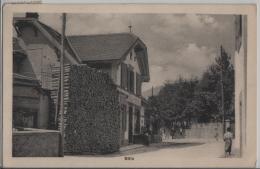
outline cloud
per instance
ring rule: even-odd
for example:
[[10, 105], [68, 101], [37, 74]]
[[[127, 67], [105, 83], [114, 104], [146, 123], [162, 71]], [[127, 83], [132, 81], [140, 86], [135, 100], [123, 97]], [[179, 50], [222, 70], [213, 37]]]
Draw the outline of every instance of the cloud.
[[[173, 80], [177, 78], [181, 75], [184, 77], [200, 76], [207, 66], [212, 63], [220, 45], [223, 45], [228, 52], [232, 56], [234, 49], [234, 19], [233, 15], [216, 15], [194, 14], [96, 14], [68, 14], [67, 19], [67, 35], [116, 33], [129, 31], [128, 27], [131, 23], [133, 27], [133, 32], [146, 44], [148, 51], [151, 81], [143, 85], [143, 91], [153, 86], [162, 85], [165, 80]], [[60, 31], [61, 23], [60, 14], [40, 14], [40, 20], [54, 28]]]
[[175, 63], [181, 65], [186, 68], [190, 70], [190, 72], [195, 73], [195, 75], [197, 75], [201, 74], [201, 72], [205, 70], [206, 67], [208, 67], [208, 65], [212, 64], [216, 55], [215, 50], [213, 49], [211, 49], [205, 46], [198, 47], [197, 44], [193, 43], [191, 43], [189, 44], [183, 48], [177, 51], [178, 57], [173, 61], [177, 62]]
[[203, 73], [208, 67], [209, 65], [213, 63], [215, 58], [217, 55], [217, 53], [215, 49], [204, 46], [198, 47], [196, 43], [191, 43], [184, 46], [178, 50], [174, 53], [166, 53], [165, 52], [163, 56], [157, 58], [152, 64], [151, 62], [151, 72], [152, 76], [150, 84], [144, 84], [144, 90], [147, 89], [151, 88], [153, 86], [159, 86], [163, 84], [164, 84], [164, 82], [168, 80], [173, 81], [180, 77], [181, 76], [185, 78], [198, 77], [200, 77]]
[[201, 20], [201, 22], [202, 22], [206, 25], [208, 25], [213, 28], [216, 29], [222, 29], [222, 27], [221, 26], [215, 18], [209, 15], [199, 15], [199, 16]]

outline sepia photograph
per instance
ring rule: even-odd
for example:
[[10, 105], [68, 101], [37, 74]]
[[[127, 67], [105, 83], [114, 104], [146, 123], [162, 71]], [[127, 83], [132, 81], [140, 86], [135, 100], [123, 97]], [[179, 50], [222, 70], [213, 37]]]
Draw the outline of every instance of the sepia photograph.
[[10, 86], [12, 91], [11, 100], [11, 158], [18, 159], [36, 159], [33, 157], [64, 159], [101, 159], [134, 162], [139, 160], [146, 161], [157, 158], [180, 160], [199, 159], [220, 160], [229, 161], [242, 159], [248, 157], [250, 124], [247, 109], [249, 96], [247, 92], [248, 84], [248, 16], [244, 14], [203, 13], [182, 11], [177, 13], [169, 12], [130, 12], [90, 12], [86, 13], [76, 12], [47, 12], [37, 11], [13, 12], [10, 31], [12, 35], [11, 82]]

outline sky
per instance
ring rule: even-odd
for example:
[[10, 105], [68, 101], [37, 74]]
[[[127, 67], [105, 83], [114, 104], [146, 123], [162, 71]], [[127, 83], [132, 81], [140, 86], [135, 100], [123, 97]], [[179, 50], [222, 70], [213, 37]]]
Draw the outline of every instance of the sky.
[[[153, 86], [155, 87], [163, 85], [167, 81], [173, 81], [177, 79], [181, 76], [185, 78], [194, 77], [201, 77], [202, 73], [206, 70], [208, 66], [214, 62], [214, 58], [219, 54], [220, 45], [222, 45], [232, 58], [234, 54], [235, 39], [234, 32], [234, 15], [179, 14], [68, 14], [67, 18], [66, 35], [80, 35], [97, 34], [114, 33], [129, 32], [128, 26], [132, 24], [132, 32], [140, 38], [147, 45], [150, 74], [150, 82], [146, 83], [143, 83], [143, 92], [149, 89]], [[61, 28], [61, 14], [40, 14], [40, 20], [60, 32]]]

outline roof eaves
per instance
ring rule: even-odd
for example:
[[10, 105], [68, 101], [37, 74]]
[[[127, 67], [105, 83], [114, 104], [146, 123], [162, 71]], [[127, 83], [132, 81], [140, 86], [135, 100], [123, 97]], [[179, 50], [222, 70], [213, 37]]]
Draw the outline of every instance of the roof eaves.
[[[148, 62], [147, 49], [146, 45], [142, 42], [142, 40], [139, 39], [141, 38], [135, 37], [137, 38], [131, 46], [124, 54], [121, 58], [120, 60], [122, 61], [125, 60], [125, 59], [127, 55], [130, 51], [131, 50], [132, 50], [137, 43], [137, 42], [141, 42], [141, 43], [144, 47], [145, 53], [145, 62], [149, 63]], [[145, 68], [146, 72], [144, 72], [148, 75], [144, 76], [145, 77], [145, 81], [148, 82], [150, 79], [149, 70], [149, 66], [147, 65], [145, 65]]]
[[127, 56], [127, 55], [130, 51], [130, 49], [131, 51], [137, 42], [138, 41], [138, 37], [131, 45], [128, 49], [129, 50], [125, 50], [127, 51], [121, 56], [121, 61], [125, 60]]
[[32, 77], [21, 75], [22, 74], [13, 73], [14, 83], [15, 84], [21, 84], [33, 86], [37, 86], [39, 87], [40, 85], [38, 80]]
[[82, 59], [80, 58], [78, 54], [72, 46], [72, 45], [68, 37], [66, 37], [66, 41], [67, 41], [69, 46], [74, 53], [80, 64], [81, 62], [82, 64]]
[[104, 60], [101, 59], [99, 60], [83, 60], [83, 63], [86, 63], [84, 62], [89, 63], [102, 63], [100, 62], [109, 63], [116, 62], [122, 60], [120, 59], [102, 59]]
[[[53, 37], [52, 36], [48, 31], [49, 30], [46, 30], [39, 21], [34, 21], [33, 24], [42, 31], [44, 31], [42, 32], [46, 35], [47, 32], [48, 36], [52, 37], [54, 41], [51, 40], [47, 37], [54, 45], [55, 46], [59, 49], [61, 44], [60, 43], [60, 42]], [[65, 56], [67, 55], [69, 60], [74, 63], [77, 64], [78, 64], [78, 61], [72, 56], [70, 54], [66, 49], [65, 52]]]

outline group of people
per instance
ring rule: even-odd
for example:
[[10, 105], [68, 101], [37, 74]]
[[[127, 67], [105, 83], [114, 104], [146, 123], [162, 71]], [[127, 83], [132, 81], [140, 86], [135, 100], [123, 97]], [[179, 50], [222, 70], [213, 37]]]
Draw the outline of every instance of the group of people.
[[[232, 134], [231, 129], [229, 126], [224, 134], [223, 139], [225, 143], [224, 145], [225, 157], [229, 157], [231, 156], [232, 146], [233, 132]], [[171, 129], [163, 128], [160, 129], [160, 134], [162, 139], [166, 140], [170, 138], [170, 134], [171, 135], [173, 139], [173, 137], [176, 131], [179, 130], [180, 134], [184, 134], [183, 128], [182, 128], [183, 126], [179, 125], [181, 126], [173, 126]], [[145, 141], [146, 145], [149, 145], [150, 143], [149, 137], [151, 134], [151, 132], [149, 128], [147, 126], [143, 132], [144, 136], [146, 137]], [[216, 140], [218, 140], [219, 134], [218, 136], [218, 132], [215, 136]]]
[[184, 137], [185, 135], [185, 129], [189, 128], [190, 125], [191, 124], [186, 121], [178, 121], [176, 122], [175, 122], [172, 124], [171, 133], [172, 138], [177, 137]]
[[[232, 128], [228, 127], [226, 132], [224, 134], [223, 139], [225, 143], [224, 149], [225, 153], [225, 157], [229, 157], [231, 156], [232, 146], [233, 132], [232, 134], [231, 129]], [[170, 133], [173, 139], [174, 136], [174, 133], [177, 131], [173, 132], [174, 131], [172, 128], [171, 130], [164, 128], [163, 127], [160, 131], [162, 139], [166, 140], [170, 138]], [[176, 129], [174, 130], [179, 130], [180, 134], [185, 134], [180, 130], [183, 128], [179, 127], [181, 128], [174, 128]], [[218, 133], [215, 137], [218, 142], [218, 140], [219, 134], [218, 136]]]

